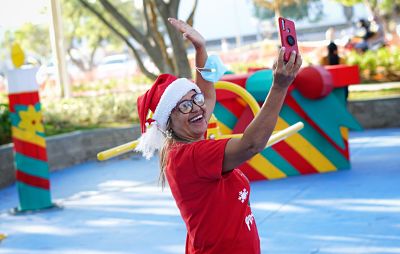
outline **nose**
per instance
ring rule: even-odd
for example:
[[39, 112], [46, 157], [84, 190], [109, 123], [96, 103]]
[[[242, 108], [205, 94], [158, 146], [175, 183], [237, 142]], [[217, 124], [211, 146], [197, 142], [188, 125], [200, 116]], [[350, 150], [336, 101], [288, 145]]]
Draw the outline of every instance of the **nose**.
[[201, 108], [201, 107], [194, 103], [192, 103], [193, 107], [192, 105], [192, 111], [190, 112], [197, 112], [202, 109]]

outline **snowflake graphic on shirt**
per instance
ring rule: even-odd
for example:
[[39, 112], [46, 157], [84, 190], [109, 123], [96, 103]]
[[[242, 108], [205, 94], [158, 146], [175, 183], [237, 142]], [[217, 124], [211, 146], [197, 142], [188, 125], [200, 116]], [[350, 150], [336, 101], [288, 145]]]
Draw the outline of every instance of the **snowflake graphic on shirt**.
[[244, 187], [243, 190], [239, 192], [238, 200], [240, 200], [243, 204], [246, 199], [248, 194], [248, 192]]

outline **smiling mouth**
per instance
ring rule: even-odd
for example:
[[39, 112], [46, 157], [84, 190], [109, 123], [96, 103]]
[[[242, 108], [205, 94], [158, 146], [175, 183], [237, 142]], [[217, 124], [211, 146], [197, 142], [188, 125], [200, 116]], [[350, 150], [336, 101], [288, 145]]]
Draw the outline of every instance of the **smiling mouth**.
[[199, 122], [204, 118], [202, 114], [200, 115], [198, 115], [190, 119], [189, 120], [190, 124], [191, 123]]

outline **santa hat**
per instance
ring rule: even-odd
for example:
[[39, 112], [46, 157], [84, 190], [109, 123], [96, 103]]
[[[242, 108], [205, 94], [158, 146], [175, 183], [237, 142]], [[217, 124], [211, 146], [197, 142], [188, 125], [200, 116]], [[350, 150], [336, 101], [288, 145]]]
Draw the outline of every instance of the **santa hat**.
[[[141, 152], [147, 159], [151, 158], [156, 150], [160, 150], [164, 143], [167, 124], [170, 114], [177, 104], [189, 91], [194, 90], [199, 93], [201, 92], [199, 87], [191, 81], [185, 78], [176, 78], [175, 76], [168, 74], [161, 74], [149, 90], [143, 95], [138, 98], [137, 103], [139, 117], [142, 135], [139, 139], [139, 142], [135, 150]], [[148, 117], [150, 110], [153, 114], [152, 117]]]

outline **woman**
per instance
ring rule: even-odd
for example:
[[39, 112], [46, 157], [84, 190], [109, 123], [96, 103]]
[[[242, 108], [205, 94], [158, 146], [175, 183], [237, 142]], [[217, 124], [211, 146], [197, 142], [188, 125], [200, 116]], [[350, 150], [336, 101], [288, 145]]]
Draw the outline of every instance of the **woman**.
[[[204, 79], [200, 73], [196, 73], [196, 84], [186, 79], [178, 79], [172, 75], [164, 74], [160, 75], [150, 90], [138, 99], [138, 109], [143, 133], [137, 148], [147, 158], [151, 157], [155, 150], [160, 150], [161, 177], [163, 185], [166, 177], [173, 195], [187, 228], [186, 253], [260, 253], [260, 243], [256, 225], [249, 203], [250, 187], [248, 180], [237, 167], [263, 150], [274, 128], [287, 91], [302, 64], [302, 59], [293, 52], [289, 61], [285, 64], [283, 58], [285, 48], [281, 48], [279, 56], [273, 67], [274, 81], [267, 98], [258, 114], [248, 126], [241, 138], [218, 140], [204, 140], [207, 126], [215, 105], [216, 95], [213, 83]], [[194, 29], [182, 21], [170, 18], [170, 23], [184, 35], [193, 45], [196, 51], [196, 67], [203, 67], [208, 58], [203, 37]], [[148, 117], [148, 110], [154, 112], [153, 117]]]

